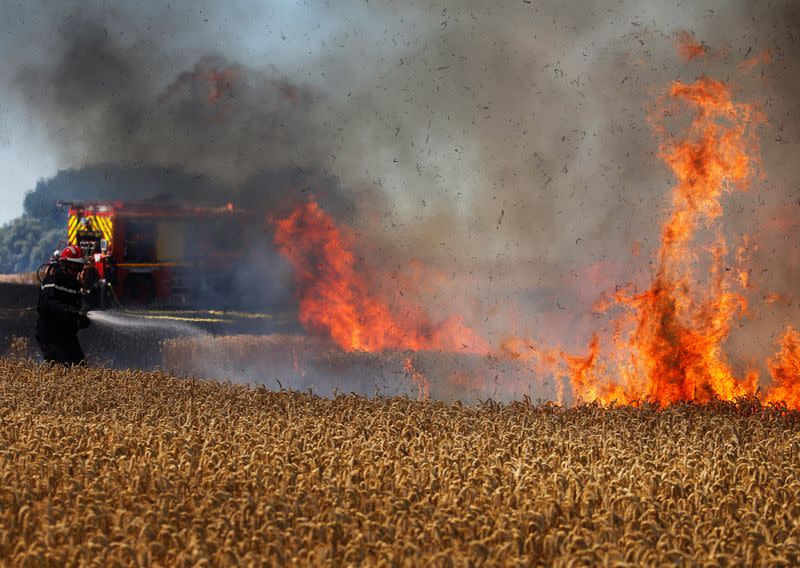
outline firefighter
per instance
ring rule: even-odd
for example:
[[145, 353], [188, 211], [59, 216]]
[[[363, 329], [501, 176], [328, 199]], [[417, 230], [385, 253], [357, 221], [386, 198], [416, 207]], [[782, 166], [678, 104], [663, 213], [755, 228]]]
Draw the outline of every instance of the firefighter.
[[84, 364], [84, 354], [78, 339], [78, 331], [89, 326], [90, 320], [82, 310], [82, 287], [79, 279], [85, 262], [81, 249], [73, 245], [66, 248], [61, 252], [58, 265], [48, 273], [42, 283], [39, 296], [38, 308], [39, 318], [37, 323], [36, 338], [46, 361], [67, 366]]

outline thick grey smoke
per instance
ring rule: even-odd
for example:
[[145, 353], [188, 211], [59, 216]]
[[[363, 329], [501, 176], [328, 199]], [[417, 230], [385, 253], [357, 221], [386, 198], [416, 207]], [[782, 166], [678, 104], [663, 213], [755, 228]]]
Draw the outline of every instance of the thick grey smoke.
[[[207, 176], [225, 184], [231, 195], [218, 194], [218, 202], [233, 199], [241, 188], [253, 199], [252, 179], [265, 171], [275, 172], [275, 179], [267, 179], [262, 192], [265, 203], [274, 201], [265, 197], [280, 188], [285, 199], [287, 190], [308, 191], [306, 179], [313, 168], [324, 163], [312, 115], [316, 104], [315, 97], [308, 88], [294, 85], [275, 72], [250, 69], [219, 56], [205, 56], [164, 82], [165, 71], [158, 66], [170, 58], [157, 45], [143, 41], [124, 46], [117, 38], [121, 21], [106, 22], [84, 14], [68, 18], [60, 29], [62, 49], [55, 58], [19, 70], [15, 85], [55, 140], [54, 149], [72, 167], [100, 164], [161, 166]], [[317, 179], [315, 184], [323, 194], [329, 181]], [[181, 186], [175, 194], [185, 199], [188, 192]], [[315, 180], [322, 172], [312, 172]]]
[[[549, 328], [561, 336], [589, 318], [588, 308], [601, 290], [646, 277], [673, 179], [656, 155], [658, 144], [645, 121], [654, 101], [674, 79], [692, 80], [704, 72], [741, 83], [742, 96], [763, 102], [770, 121], [763, 127], [764, 170], [769, 177], [747, 194], [731, 198], [732, 226], [741, 233], [751, 224], [790, 223], [792, 231], [765, 237], [784, 249], [758, 258], [776, 279], [761, 284], [784, 289], [800, 268], [800, 254], [794, 240], [796, 169], [791, 167], [798, 131], [798, 9], [787, 2], [707, 1], [676, 5], [628, 0], [592, 2], [534, 1], [502, 4], [478, 2], [307, 2], [307, 19], [293, 30], [268, 33], [313, 35], [323, 25], [326, 33], [313, 50], [253, 60], [245, 46], [259, 42], [257, 19], [246, 9], [209, 12], [187, 18], [188, 4], [171, 13], [126, 9], [115, 13], [94, 4], [79, 15], [44, 10], [53, 30], [52, 50], [29, 57], [16, 71], [12, 85], [50, 137], [63, 165], [73, 167], [112, 162], [174, 167], [224, 181], [227, 187], [247, 187], [251, 196], [275, 182], [269, 172], [295, 170], [335, 175], [363, 241], [366, 258], [401, 273], [411, 258], [438, 267], [426, 301], [442, 312], [463, 311], [499, 334], [508, 333], [511, 313], [520, 332]], [[710, 47], [710, 55], [687, 64], [675, 54], [674, 36], [686, 29]], [[763, 49], [773, 50], [773, 62], [744, 78], [737, 64]], [[240, 26], [247, 37], [219, 38]], [[774, 267], [776, 254], [786, 254], [789, 261]], [[310, 181], [300, 191], [318, 192]]]
[[123, 46], [117, 43], [115, 30], [97, 21], [74, 19], [61, 29], [65, 49], [55, 59], [20, 71], [17, 84], [27, 101], [59, 136], [57, 148], [72, 165], [102, 162], [142, 163], [157, 165], [180, 166], [185, 170], [205, 173], [229, 182], [240, 183], [258, 171], [294, 162], [298, 165], [319, 163], [319, 154], [310, 117], [315, 101], [309, 90], [291, 84], [280, 76], [252, 70], [218, 56], [205, 56], [164, 84], [157, 68], [164, 55], [157, 46], [145, 43]]

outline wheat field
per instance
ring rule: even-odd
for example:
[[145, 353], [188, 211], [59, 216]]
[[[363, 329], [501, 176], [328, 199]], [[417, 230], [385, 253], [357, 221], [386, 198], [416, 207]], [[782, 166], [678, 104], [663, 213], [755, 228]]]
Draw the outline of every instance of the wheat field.
[[38, 280], [35, 271], [30, 273], [6, 274], [0, 274], [0, 283], [19, 284], [38, 284]]
[[18, 565], [204, 564], [454, 566], [491, 565], [661, 565], [668, 563], [797, 565], [800, 560], [800, 417], [795, 413], [750, 402], [676, 406], [665, 409], [536, 406], [525, 402], [473, 406], [347, 395], [328, 400], [303, 392], [271, 392], [261, 388], [179, 378], [150, 372], [47, 368], [29, 362], [0, 359], [0, 557]]

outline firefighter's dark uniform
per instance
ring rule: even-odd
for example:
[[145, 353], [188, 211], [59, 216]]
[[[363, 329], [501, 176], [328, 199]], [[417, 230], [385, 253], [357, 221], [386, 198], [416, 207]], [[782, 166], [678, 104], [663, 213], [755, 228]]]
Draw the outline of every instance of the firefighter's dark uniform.
[[38, 306], [39, 318], [37, 324], [36, 337], [46, 361], [68, 365], [82, 364], [85, 358], [77, 336], [79, 330], [89, 326], [89, 318], [81, 312], [81, 286], [77, 279], [70, 276], [59, 266], [48, 273], [41, 285]]

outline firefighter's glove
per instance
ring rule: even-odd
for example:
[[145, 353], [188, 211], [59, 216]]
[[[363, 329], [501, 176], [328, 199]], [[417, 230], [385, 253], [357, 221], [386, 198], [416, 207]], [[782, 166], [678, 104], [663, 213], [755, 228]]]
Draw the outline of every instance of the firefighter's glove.
[[88, 316], [84, 313], [80, 313], [79, 316], [79, 328], [81, 329], [85, 329], [89, 327], [91, 323], [91, 321]]

